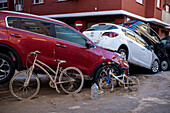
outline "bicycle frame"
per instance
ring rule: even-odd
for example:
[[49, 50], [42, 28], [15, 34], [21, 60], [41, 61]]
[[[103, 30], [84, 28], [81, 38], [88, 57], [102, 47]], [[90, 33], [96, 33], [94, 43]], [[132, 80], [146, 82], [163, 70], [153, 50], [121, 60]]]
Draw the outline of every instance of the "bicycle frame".
[[[115, 78], [120, 82], [124, 84], [124, 82], [123, 82], [125, 77], [128, 77], [124, 74], [122, 74], [118, 76], [115, 76], [112, 72], [110, 75]], [[123, 81], [120, 79], [118, 78], [123, 77]]]
[[[42, 52], [37, 51], [31, 52], [30, 52], [27, 57], [27, 61], [30, 55], [34, 55], [34, 58], [31, 63], [32, 65], [26, 70], [21, 71], [15, 74], [11, 79], [10, 84], [9, 82], [9, 87], [11, 94], [20, 100], [25, 99], [30, 99], [37, 95], [40, 89], [40, 80], [38, 75], [34, 73], [34, 68], [38, 68], [45, 72], [49, 77], [50, 79], [49, 83], [50, 87], [55, 88], [58, 93], [60, 93], [57, 86], [59, 84], [61, 88], [65, 93], [70, 94], [77, 93], [82, 89], [84, 82], [84, 78], [82, 73], [78, 68], [74, 67], [68, 67], [64, 69], [63, 70], [61, 66], [60, 68], [60, 64], [65, 63], [67, 62], [64, 60], [54, 60], [58, 62], [58, 63], [56, 71], [52, 68], [43, 62], [37, 59], [38, 55]], [[55, 76], [51, 75], [52, 74], [48, 72], [50, 71], [55, 74]]]
[[[125, 73], [121, 74], [122, 75], [116, 76], [111, 71], [109, 71], [109, 77], [110, 75], [119, 81], [120, 83], [122, 83], [123, 85], [128, 84], [124, 82], [126, 76], [126, 79], [130, 79]], [[120, 78], [123, 77], [123, 79], [118, 79]], [[108, 81], [109, 81], [110, 79]], [[109, 78], [110, 78], [110, 77]]]
[[[112, 70], [110, 67], [109, 70], [104, 70], [106, 74], [107, 75], [102, 76], [104, 77], [100, 79], [99, 84], [99, 86], [102, 90], [104, 85], [106, 89], [106, 87], [109, 88], [110, 86], [111, 84], [112, 86], [110, 91], [113, 91], [114, 85], [114, 81], [120, 85], [118, 86], [123, 86], [125, 90], [126, 89], [129, 89], [131, 91], [136, 91], [138, 89], [139, 85], [139, 81], [136, 77], [132, 76], [129, 76], [124, 73], [128, 68], [122, 67], [123, 71], [124, 72], [119, 75], [114, 74], [115, 70]], [[107, 87], [108, 85], [109, 87]]]
[[[38, 55], [35, 55], [35, 58], [33, 64], [29, 69], [30, 70], [28, 76], [28, 77], [25, 82], [24, 85], [24, 86], [28, 86], [26, 85], [28, 84], [33, 71], [35, 67], [36, 66], [43, 70], [50, 78], [50, 79], [53, 83], [55, 86], [57, 92], [60, 93], [60, 91], [58, 89], [57, 84], [65, 83], [68, 81], [60, 82], [56, 82], [57, 80], [57, 75], [59, 71], [62, 73], [62, 70], [61, 72], [62, 68], [59, 69], [59, 65], [61, 64], [59, 61], [57, 67], [56, 72], [51, 68], [47, 65], [39, 60], [37, 58]], [[43, 66], [47, 68], [55, 74], [54, 80], [52, 77], [46, 70], [46, 69], [41, 66]], [[70, 82], [69, 80], [68, 82]]]

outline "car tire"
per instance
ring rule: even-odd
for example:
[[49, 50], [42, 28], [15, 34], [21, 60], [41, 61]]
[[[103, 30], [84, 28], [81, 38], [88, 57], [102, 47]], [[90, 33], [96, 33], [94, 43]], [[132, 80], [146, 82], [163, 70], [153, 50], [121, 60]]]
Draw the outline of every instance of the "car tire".
[[0, 84], [8, 81], [14, 74], [15, 70], [15, 66], [13, 61], [10, 57], [5, 54], [0, 53]]
[[109, 70], [107, 69], [112, 69], [113, 70], [115, 75], [120, 75], [121, 73], [120, 69], [117, 69], [119, 68], [114, 65], [105, 65], [101, 67], [97, 70], [94, 80], [94, 82], [98, 84], [101, 78], [102, 79], [104, 77], [108, 77], [109, 75], [109, 71], [108, 73]]
[[164, 71], [168, 70], [169, 66], [167, 61], [165, 60], [163, 60], [160, 65], [160, 68]]
[[122, 57], [123, 59], [127, 61], [128, 57], [127, 51], [124, 49], [119, 49], [118, 51]]
[[151, 72], [154, 73], [158, 73], [159, 69], [159, 64], [157, 60], [156, 60], [152, 63]]

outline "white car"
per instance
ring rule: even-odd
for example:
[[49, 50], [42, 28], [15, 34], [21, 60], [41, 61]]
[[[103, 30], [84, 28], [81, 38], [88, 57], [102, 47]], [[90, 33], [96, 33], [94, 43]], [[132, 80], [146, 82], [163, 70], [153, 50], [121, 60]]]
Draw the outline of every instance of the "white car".
[[154, 73], [157, 73], [159, 70], [159, 60], [155, 53], [153, 52], [152, 47], [153, 46], [148, 46], [148, 44], [138, 35], [132, 31], [121, 26], [109, 23], [100, 23], [92, 26], [90, 28], [83, 32], [83, 34], [93, 41], [93, 42], [102, 47], [118, 51], [124, 59], [128, 61], [130, 63], [139, 66], [149, 69]]

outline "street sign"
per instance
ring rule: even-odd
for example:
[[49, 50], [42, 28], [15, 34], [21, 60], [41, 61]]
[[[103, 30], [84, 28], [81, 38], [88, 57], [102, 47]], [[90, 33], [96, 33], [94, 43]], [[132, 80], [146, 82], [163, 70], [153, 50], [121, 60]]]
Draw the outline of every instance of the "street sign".
[[83, 28], [84, 27], [84, 23], [80, 20], [77, 20], [75, 23], [75, 28], [79, 30]]

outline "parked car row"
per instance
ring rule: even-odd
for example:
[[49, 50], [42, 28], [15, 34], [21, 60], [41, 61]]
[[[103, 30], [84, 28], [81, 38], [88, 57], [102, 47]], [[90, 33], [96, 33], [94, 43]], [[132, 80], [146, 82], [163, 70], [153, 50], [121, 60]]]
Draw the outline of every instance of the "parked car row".
[[[130, 63], [139, 66], [149, 69], [154, 73], [157, 73], [159, 70], [159, 64], [162, 70], [167, 70], [169, 66], [169, 61], [167, 53], [164, 47], [163, 43], [161, 43], [159, 36], [148, 26], [142, 22], [134, 20], [132, 21], [126, 22], [121, 24], [121, 25], [122, 26], [109, 23], [102, 23], [96, 24], [92, 26], [82, 33], [86, 36], [99, 46], [120, 52], [120, 53], [124, 59], [128, 61]], [[148, 29], [147, 32], [143, 30], [147, 29]]]
[[94, 43], [89, 39], [73, 28], [62, 22], [56, 20], [45, 18], [39, 16], [15, 12], [5, 11], [0, 11], [0, 83], [6, 82], [14, 75], [15, 69], [22, 70], [26, 68], [27, 56], [30, 52], [35, 51], [40, 51], [39, 59], [54, 69], [58, 66], [54, 59], [66, 60], [68, 62], [61, 65], [63, 67], [67, 67], [71, 66], [79, 68], [83, 73], [85, 79], [93, 79], [96, 83], [100, 77], [104, 74], [108, 74], [106, 71], [112, 67], [112, 72], [115, 74], [119, 74], [123, 73], [121, 66], [122, 67], [129, 67], [128, 63], [125, 61], [116, 53], [100, 47]]

